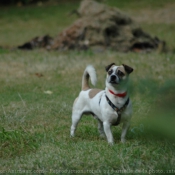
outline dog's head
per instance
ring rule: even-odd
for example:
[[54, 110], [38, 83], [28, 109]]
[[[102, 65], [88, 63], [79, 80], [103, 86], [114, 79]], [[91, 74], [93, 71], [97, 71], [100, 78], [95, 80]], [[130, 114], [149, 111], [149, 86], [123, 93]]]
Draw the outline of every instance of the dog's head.
[[123, 64], [120, 66], [116, 66], [115, 63], [111, 63], [110, 65], [106, 66], [107, 78], [106, 80], [108, 84], [112, 85], [113, 86], [118, 86], [127, 83], [129, 74], [132, 72], [133, 72], [133, 68], [131, 68], [131, 67], [124, 64]]

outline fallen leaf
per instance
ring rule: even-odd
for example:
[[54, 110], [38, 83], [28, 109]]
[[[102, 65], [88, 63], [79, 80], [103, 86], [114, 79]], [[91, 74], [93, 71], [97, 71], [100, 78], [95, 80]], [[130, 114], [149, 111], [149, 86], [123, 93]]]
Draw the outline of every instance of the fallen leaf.
[[41, 73], [36, 73], [34, 74], [38, 77], [42, 77], [45, 76]]
[[51, 95], [53, 92], [49, 90], [43, 92], [46, 94], [47, 94]]

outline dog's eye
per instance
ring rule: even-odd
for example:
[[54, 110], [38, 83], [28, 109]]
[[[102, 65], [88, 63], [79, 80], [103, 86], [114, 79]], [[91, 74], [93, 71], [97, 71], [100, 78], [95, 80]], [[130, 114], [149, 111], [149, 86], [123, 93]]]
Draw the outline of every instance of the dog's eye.
[[109, 76], [110, 75], [114, 72], [113, 71], [112, 69], [108, 71]]
[[121, 71], [119, 69], [117, 74], [122, 77], [124, 76], [124, 73]]

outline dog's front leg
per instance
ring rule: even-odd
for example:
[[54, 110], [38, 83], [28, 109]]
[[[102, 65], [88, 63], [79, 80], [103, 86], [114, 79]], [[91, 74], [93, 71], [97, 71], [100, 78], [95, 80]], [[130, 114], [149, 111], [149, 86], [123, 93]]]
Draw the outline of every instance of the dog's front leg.
[[113, 145], [113, 136], [111, 130], [111, 124], [108, 122], [103, 122], [103, 125], [104, 129], [107, 139], [108, 143], [112, 145]]
[[104, 122], [101, 122], [98, 118], [98, 130], [101, 138], [105, 138], [106, 136], [104, 132], [103, 123]]
[[126, 122], [124, 122], [122, 128], [121, 141], [123, 143], [125, 143], [126, 140], [125, 139], [128, 129], [130, 125], [130, 122], [128, 121]]

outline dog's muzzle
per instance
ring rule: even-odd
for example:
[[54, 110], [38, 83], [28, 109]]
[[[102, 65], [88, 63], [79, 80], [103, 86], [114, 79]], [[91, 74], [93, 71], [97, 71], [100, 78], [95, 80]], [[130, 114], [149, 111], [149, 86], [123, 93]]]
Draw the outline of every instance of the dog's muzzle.
[[113, 74], [113, 75], [110, 76], [110, 81], [109, 82], [113, 84], [119, 84], [119, 77], [118, 76]]

